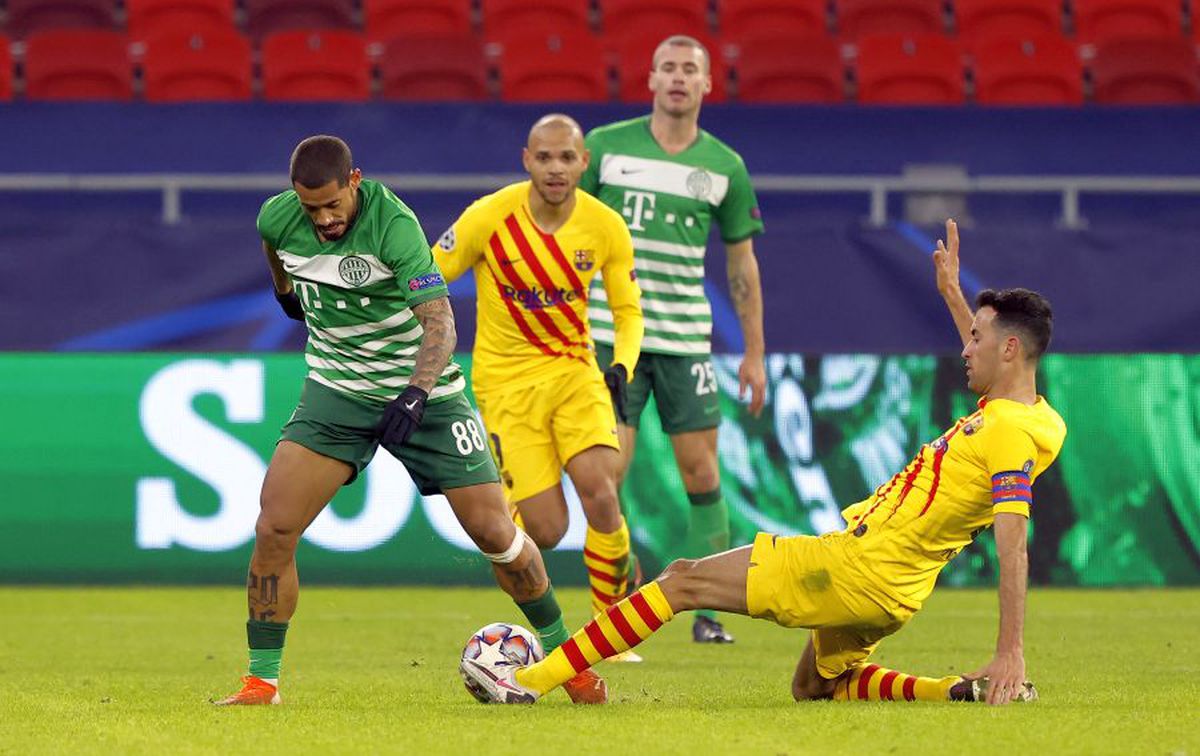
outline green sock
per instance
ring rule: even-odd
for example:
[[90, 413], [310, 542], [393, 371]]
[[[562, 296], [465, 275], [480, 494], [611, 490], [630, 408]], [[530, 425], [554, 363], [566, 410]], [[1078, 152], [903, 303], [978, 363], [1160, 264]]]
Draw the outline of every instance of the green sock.
[[517, 604], [519, 608], [538, 634], [544, 651], [547, 655], [563, 643], [567, 641], [570, 637], [565, 627], [561, 609], [558, 603], [552, 585], [542, 596], [531, 601]]
[[[729, 548], [730, 534], [728, 512], [727, 506], [719, 488], [710, 492], [698, 493], [688, 493], [690, 519], [685, 546], [684, 556], [693, 559], [699, 558], [723, 551]], [[715, 612], [708, 610], [696, 610], [696, 615], [715, 619]]]
[[278, 680], [280, 676], [281, 661], [286, 632], [288, 628], [288, 622], [281, 623], [255, 620], [247, 620], [247, 635], [249, 650], [249, 675], [268, 680]]

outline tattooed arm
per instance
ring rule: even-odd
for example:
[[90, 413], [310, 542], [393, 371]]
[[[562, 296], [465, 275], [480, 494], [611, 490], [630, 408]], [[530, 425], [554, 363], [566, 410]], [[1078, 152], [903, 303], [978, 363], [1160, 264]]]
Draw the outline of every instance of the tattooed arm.
[[764, 361], [765, 351], [763, 331], [763, 301], [758, 264], [754, 253], [752, 239], [748, 238], [741, 241], [727, 244], [727, 273], [730, 292], [742, 329], [745, 345], [745, 353], [739, 371], [739, 398], [744, 398], [747, 387], [751, 392], [750, 412], [756, 416], [761, 412], [765, 399], [766, 378]]
[[423, 329], [423, 334], [416, 358], [416, 363], [410, 384], [430, 393], [448, 363], [456, 344], [456, 333], [453, 314], [448, 298], [444, 296], [415, 305], [412, 309]]

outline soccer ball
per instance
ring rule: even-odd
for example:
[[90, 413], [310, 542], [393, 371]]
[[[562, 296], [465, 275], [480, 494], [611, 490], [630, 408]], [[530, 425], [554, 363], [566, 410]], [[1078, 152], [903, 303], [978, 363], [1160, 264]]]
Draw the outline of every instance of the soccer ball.
[[460, 674], [469, 693], [479, 701], [485, 703], [489, 702], [488, 695], [463, 671], [463, 663], [469, 660], [493, 669], [515, 666], [524, 666], [539, 661], [545, 656], [538, 638], [528, 630], [518, 625], [503, 622], [489, 624], [472, 634], [463, 650], [459, 667]]

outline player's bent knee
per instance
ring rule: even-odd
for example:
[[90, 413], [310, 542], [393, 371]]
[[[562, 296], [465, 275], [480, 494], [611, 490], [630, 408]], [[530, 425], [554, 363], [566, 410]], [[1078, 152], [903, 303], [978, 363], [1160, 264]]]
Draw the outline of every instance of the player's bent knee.
[[565, 520], [561, 521], [552, 518], [544, 517], [537, 520], [525, 519], [524, 524], [526, 533], [539, 549], [552, 549], [564, 538], [568, 528], [568, 524]]
[[278, 552], [294, 552], [301, 534], [300, 529], [284, 523], [280, 523], [268, 517], [260, 515], [255, 527], [256, 548], [261, 551]]

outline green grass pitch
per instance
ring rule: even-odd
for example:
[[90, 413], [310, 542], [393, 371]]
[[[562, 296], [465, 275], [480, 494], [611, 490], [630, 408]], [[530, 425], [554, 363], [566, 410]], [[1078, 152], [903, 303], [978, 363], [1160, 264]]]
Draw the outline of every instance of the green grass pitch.
[[[612, 695], [607, 707], [572, 707], [560, 691], [531, 707], [488, 707], [473, 702], [456, 673], [457, 656], [471, 631], [493, 620], [521, 621], [514, 607], [496, 588], [305, 588], [284, 656], [283, 706], [219, 710], [207, 700], [234, 691], [245, 665], [243, 593], [231, 588], [125, 589], [0, 588], [0, 754], [83, 753], [189, 753], [638, 754], [809, 753], [1200, 754], [1200, 591], [1031, 591], [1027, 621], [1025, 658], [1043, 699], [1033, 705], [998, 708], [963, 704], [792, 702], [787, 684], [806, 634], [743, 618], [727, 620], [738, 641], [733, 647], [694, 646], [687, 617], [679, 618], [640, 648], [648, 660], [642, 665], [601, 665]], [[938, 590], [911, 624], [882, 645], [874, 661], [905, 671], [937, 676], [968, 670], [989, 661], [996, 629], [995, 592]], [[587, 597], [578, 589], [559, 592], [572, 626], [584, 620]]]

